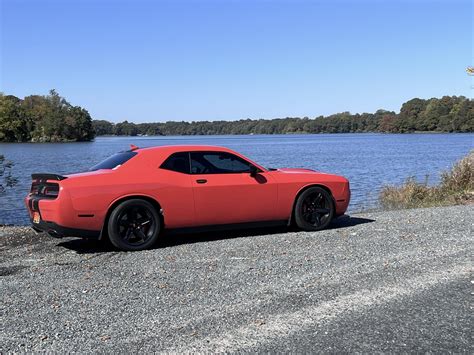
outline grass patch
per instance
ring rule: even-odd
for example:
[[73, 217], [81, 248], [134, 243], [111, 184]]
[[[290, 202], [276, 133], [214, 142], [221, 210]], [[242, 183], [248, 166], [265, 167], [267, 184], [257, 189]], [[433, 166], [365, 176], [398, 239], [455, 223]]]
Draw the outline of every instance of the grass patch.
[[466, 157], [455, 163], [451, 170], [442, 173], [440, 183], [435, 186], [428, 186], [428, 179], [423, 182], [417, 182], [414, 177], [408, 178], [402, 186], [384, 186], [381, 191], [379, 196], [379, 200], [383, 208], [388, 209], [400, 209], [426, 207], [441, 206], [474, 203], [474, 149]]

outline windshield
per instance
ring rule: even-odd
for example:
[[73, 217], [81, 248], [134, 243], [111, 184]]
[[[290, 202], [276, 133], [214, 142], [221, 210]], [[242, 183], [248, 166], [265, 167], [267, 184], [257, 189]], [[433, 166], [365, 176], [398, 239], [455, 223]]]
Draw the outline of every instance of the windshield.
[[136, 152], [126, 151], [127, 152], [123, 152], [117, 153], [113, 155], [89, 169], [89, 171], [94, 171], [102, 169], [112, 169], [116, 168], [121, 165], [122, 165], [133, 157], [137, 154]]

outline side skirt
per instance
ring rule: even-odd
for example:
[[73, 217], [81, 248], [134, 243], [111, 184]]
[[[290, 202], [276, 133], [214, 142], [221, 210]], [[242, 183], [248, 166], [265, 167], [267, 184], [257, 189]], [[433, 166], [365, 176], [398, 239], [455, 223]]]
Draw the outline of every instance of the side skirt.
[[193, 233], [208, 232], [223, 231], [227, 231], [237, 229], [249, 229], [256, 228], [269, 227], [288, 226], [288, 220], [279, 220], [277, 221], [268, 221], [250, 222], [240, 223], [212, 225], [179, 228], [169, 229], [165, 229], [165, 234], [174, 234]]

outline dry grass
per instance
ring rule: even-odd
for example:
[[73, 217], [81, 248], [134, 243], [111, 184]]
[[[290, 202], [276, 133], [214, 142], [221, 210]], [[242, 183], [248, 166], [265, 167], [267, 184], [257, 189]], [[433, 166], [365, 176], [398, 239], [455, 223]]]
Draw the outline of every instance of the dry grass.
[[474, 149], [465, 157], [454, 165], [450, 171], [446, 171], [441, 174], [441, 182], [436, 186], [428, 186], [427, 180], [422, 183], [418, 182], [412, 177], [408, 178], [404, 184], [400, 186], [386, 186], [382, 188], [379, 198], [382, 207], [386, 209], [396, 209], [425, 207], [442, 206], [460, 204], [474, 203]]

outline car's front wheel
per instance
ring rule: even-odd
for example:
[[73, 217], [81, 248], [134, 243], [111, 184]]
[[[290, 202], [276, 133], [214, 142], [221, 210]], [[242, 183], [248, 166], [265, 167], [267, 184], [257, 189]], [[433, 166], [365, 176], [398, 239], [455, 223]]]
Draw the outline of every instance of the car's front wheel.
[[140, 199], [130, 199], [119, 204], [111, 213], [108, 223], [108, 233], [110, 241], [116, 248], [126, 251], [134, 251], [146, 249], [156, 243], [161, 229], [161, 221], [158, 213], [156, 209], [150, 202]]
[[311, 231], [317, 231], [325, 228], [330, 224], [334, 214], [334, 201], [331, 195], [324, 188], [314, 186], [316, 187], [311, 187], [302, 192], [296, 201], [294, 213], [295, 221], [298, 227], [304, 230]]

